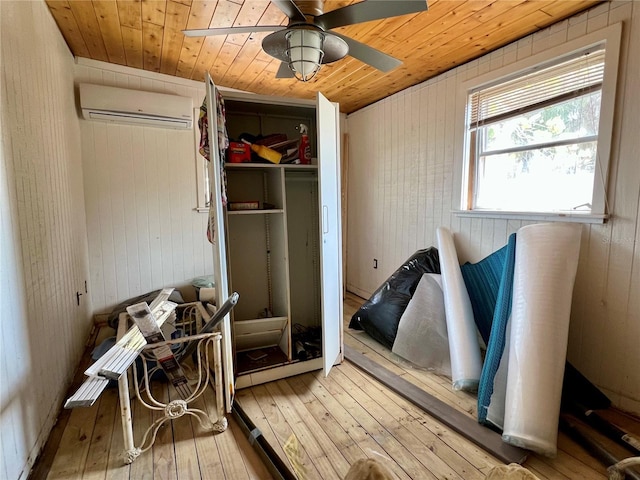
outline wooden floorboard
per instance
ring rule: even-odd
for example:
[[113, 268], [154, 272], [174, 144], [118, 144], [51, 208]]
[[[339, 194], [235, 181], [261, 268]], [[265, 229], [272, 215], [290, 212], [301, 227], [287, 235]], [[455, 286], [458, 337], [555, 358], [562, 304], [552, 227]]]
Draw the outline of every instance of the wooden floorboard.
[[390, 389], [403, 396], [438, 420], [461, 434], [478, 445], [485, 448], [506, 464], [513, 463], [522, 464], [526, 458], [527, 454], [525, 450], [511, 446], [503, 442], [499, 434], [482, 426], [473, 418], [457, 411], [453, 408], [413, 384], [394, 374], [366, 356], [345, 344], [345, 358], [352, 363]]
[[[392, 461], [392, 457], [379, 442], [383, 437], [378, 427], [377, 422], [360, 409], [352, 407], [348, 401], [348, 397], [342, 392], [331, 386], [330, 378], [324, 379], [322, 375], [306, 374], [301, 377], [307, 387], [326, 411], [344, 431], [347, 436], [343, 441], [347, 446], [352, 442], [359, 447], [367, 458], [375, 458], [389, 464], [398, 478], [405, 479], [410, 478], [403, 469], [397, 463]], [[393, 446], [386, 445], [390, 450]]]
[[[359, 459], [372, 458], [382, 462], [400, 480], [423, 479], [482, 480], [493, 467], [502, 464], [500, 460], [346, 360], [332, 369], [328, 377], [317, 371], [237, 391], [236, 400], [279, 457], [293, 471], [299, 471], [305, 480], [333, 480], [343, 478], [350, 466]], [[151, 450], [140, 455], [130, 466], [123, 463], [124, 444], [116, 389], [107, 389], [93, 407], [63, 411], [61, 423], [56, 426], [30, 478], [56, 480], [64, 479], [155, 480], [164, 479], [187, 480], [195, 479], [266, 480], [273, 478], [232, 416], [228, 415], [229, 427], [225, 432], [217, 434], [205, 430], [195, 418], [188, 416], [164, 423]], [[345, 344], [378, 363], [394, 375], [429, 394], [461, 415], [475, 420], [476, 397], [466, 392], [453, 391], [450, 380], [409, 364], [363, 333], [346, 328], [351, 316], [365, 300], [347, 293], [344, 304]], [[542, 480], [569, 479], [601, 480], [606, 478], [604, 467], [568, 436], [560, 432], [558, 440], [558, 454], [555, 459], [530, 454], [523, 465]], [[163, 412], [151, 412], [133, 400], [134, 438], [138, 443], [147, 427]], [[614, 411], [607, 413], [611, 418], [636, 435], [640, 434], [640, 421]], [[215, 396], [209, 389], [203, 401], [193, 406], [215, 413]], [[167, 384], [155, 382], [152, 390], [162, 399], [169, 399], [171, 390]], [[289, 458], [285, 445], [293, 439], [298, 443], [297, 453]], [[617, 456], [624, 455], [624, 450], [599, 437]]]

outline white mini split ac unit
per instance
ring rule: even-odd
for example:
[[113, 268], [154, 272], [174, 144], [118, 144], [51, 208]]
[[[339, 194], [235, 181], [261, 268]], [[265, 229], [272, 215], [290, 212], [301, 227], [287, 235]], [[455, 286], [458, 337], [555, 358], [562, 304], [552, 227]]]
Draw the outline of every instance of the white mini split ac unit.
[[193, 100], [189, 97], [128, 89], [83, 83], [79, 85], [80, 101], [83, 118], [90, 120], [97, 120], [110, 122], [179, 129], [192, 129], [193, 117]]

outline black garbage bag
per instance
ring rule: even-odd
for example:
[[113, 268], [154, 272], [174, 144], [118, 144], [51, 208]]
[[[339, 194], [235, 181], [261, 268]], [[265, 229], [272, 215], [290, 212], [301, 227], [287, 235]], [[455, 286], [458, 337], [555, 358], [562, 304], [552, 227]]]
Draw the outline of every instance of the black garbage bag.
[[397, 332], [399, 321], [416, 289], [421, 278], [424, 273], [440, 273], [440, 268], [438, 252], [434, 246], [416, 252], [408, 259], [387, 279], [359, 309], [351, 318], [349, 328], [363, 330], [373, 338], [388, 348], [392, 348]]

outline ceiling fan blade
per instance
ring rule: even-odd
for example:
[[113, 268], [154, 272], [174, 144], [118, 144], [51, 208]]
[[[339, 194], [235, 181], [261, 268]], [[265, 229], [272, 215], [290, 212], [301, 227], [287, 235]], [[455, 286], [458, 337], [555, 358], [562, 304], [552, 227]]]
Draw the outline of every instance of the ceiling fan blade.
[[331, 34], [339, 37], [345, 41], [348, 44], [349, 50], [348, 54], [353, 57], [372, 66], [380, 71], [387, 72], [401, 65], [402, 61], [383, 52], [355, 40], [351, 38], [332, 31]]
[[402, 1], [392, 0], [376, 0], [366, 1], [361, 2], [342, 7], [315, 17], [314, 22], [326, 30], [335, 28], [374, 20], [378, 20], [413, 13], [423, 12], [427, 10], [427, 4], [426, 0], [406, 0]]
[[294, 75], [292, 71], [289, 67], [287, 63], [283, 62], [281, 62], [280, 66], [276, 74], [276, 78], [294, 78]]
[[304, 14], [300, 11], [296, 4], [291, 0], [272, 0], [272, 4], [273, 3], [288, 16], [291, 22], [306, 22], [306, 18]]
[[268, 32], [280, 30], [286, 28], [281, 25], [275, 26], [239, 26], [219, 28], [198, 29], [184, 30], [182, 31], [185, 36], [190, 37], [208, 36], [217, 35], [226, 35], [239, 34], [263, 32]]

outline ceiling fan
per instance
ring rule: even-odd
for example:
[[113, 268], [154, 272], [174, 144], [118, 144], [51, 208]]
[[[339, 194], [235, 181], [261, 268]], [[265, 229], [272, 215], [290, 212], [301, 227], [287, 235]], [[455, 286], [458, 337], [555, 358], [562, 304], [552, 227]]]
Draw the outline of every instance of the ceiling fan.
[[276, 76], [278, 78], [295, 78], [306, 82], [315, 77], [322, 64], [331, 63], [349, 55], [384, 72], [389, 71], [402, 64], [400, 60], [358, 41], [330, 30], [335, 28], [374, 20], [378, 20], [427, 10], [426, 0], [366, 0], [323, 13], [323, 0], [272, 0], [289, 18], [288, 26], [242, 26], [219, 28], [184, 30], [184, 35], [193, 37], [198, 36], [223, 35], [262, 32], [273, 32], [263, 39], [262, 46], [265, 52], [282, 62]]

